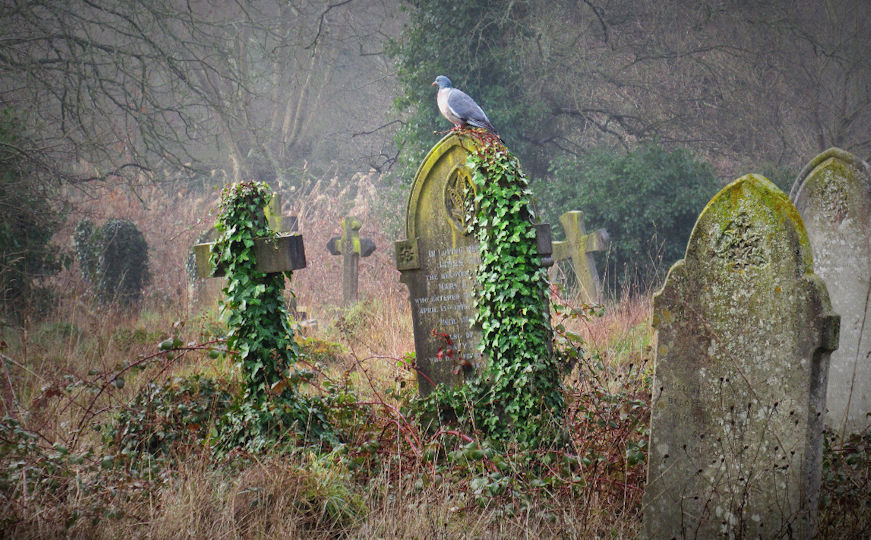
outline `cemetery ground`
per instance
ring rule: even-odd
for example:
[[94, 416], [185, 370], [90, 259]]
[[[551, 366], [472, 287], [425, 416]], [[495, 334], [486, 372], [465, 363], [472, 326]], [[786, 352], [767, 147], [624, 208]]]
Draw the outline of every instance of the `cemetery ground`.
[[[58, 276], [58, 309], [49, 319], [1, 330], [3, 420], [0, 426], [0, 529], [3, 537], [311, 537], [398, 538], [485, 537], [635, 538], [641, 529], [641, 501], [645, 483], [651, 376], [653, 364], [650, 289], [593, 308], [577, 304], [554, 288], [552, 298], [557, 350], [577, 353], [564, 381], [568, 405], [565, 424], [571, 440], [569, 446], [532, 451], [488, 445], [473, 429], [426, 430], [415, 415], [416, 378], [408, 353], [414, 350], [408, 295], [387, 249], [398, 236], [382, 229], [363, 198], [351, 209], [337, 205], [331, 195], [291, 203], [286, 212], [296, 215], [306, 244], [307, 268], [294, 273], [292, 284], [299, 312], [318, 323], [297, 331], [301, 362], [314, 373], [304, 392], [328, 397], [330, 419], [337, 427], [337, 440], [331, 443], [290, 435], [285, 444], [255, 452], [238, 449], [215, 452], [216, 421], [242, 387], [240, 373], [222, 351], [226, 328], [216, 314], [217, 285], [208, 283], [198, 300], [189, 298], [186, 271], [187, 248], [210, 222], [191, 228], [217, 201], [153, 189], [135, 196], [118, 189], [89, 204], [96, 217], [123, 216], [137, 223], [148, 241], [152, 279], [139, 312], [114, 311], [93, 303], [73, 268]], [[867, 537], [871, 528], [871, 438], [825, 448], [819, 536], [824, 538]], [[343, 308], [341, 259], [322, 249], [347, 214], [357, 215], [379, 249], [360, 263], [359, 303]], [[154, 208], [173, 218], [154, 220]]]

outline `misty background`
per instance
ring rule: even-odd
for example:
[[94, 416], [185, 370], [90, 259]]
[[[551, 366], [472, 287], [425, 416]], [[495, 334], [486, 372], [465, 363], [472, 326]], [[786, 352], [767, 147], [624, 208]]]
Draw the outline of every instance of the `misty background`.
[[[9, 1], [0, 6], [0, 209], [0, 283], [5, 313], [53, 303], [53, 277], [75, 265], [69, 246], [73, 227], [84, 216], [98, 221], [119, 216], [134, 221], [149, 241], [153, 296], [169, 301], [183, 295], [185, 249], [210, 225], [219, 187], [242, 178], [267, 181], [284, 199], [287, 213], [298, 214], [307, 245], [321, 247], [346, 213], [363, 214], [364, 231], [379, 240], [379, 256], [389, 257], [393, 241], [403, 237], [405, 201], [417, 164], [450, 124], [438, 115], [432, 79], [443, 73], [481, 105], [530, 175], [542, 220], [554, 224], [564, 210], [584, 210], [588, 230], [607, 227], [615, 244], [599, 261], [612, 294], [632, 283], [650, 287], [682, 253], [691, 228], [706, 201], [726, 182], [749, 172], [762, 173], [786, 191], [804, 164], [821, 151], [835, 145], [867, 160], [871, 155], [871, 7], [867, 0], [662, 2], [618, 0], [561, 1], [307, 0], [239, 2], [154, 0], [146, 2], [72, 0], [68, 2]], [[310, 256], [309, 270], [337, 262]]]

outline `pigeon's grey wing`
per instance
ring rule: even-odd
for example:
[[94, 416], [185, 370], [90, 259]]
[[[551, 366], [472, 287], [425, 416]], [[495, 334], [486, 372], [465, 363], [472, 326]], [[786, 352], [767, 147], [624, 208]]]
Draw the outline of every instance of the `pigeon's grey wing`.
[[472, 98], [460, 90], [453, 88], [448, 98], [447, 103], [454, 115], [466, 122], [475, 125], [482, 123], [490, 124], [485, 113]]

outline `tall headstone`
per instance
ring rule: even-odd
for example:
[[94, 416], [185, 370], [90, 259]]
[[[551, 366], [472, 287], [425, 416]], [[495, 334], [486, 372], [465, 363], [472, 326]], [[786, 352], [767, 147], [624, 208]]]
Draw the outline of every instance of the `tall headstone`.
[[371, 255], [376, 249], [374, 242], [368, 238], [360, 238], [359, 234], [362, 224], [357, 218], [348, 216], [342, 220], [342, 236], [330, 238], [327, 244], [327, 249], [332, 255], [343, 255], [343, 275], [342, 284], [344, 305], [358, 302], [358, 273], [359, 259]]
[[840, 348], [831, 355], [827, 396], [826, 422], [842, 439], [852, 433], [860, 433], [871, 426], [871, 196], [871, 166], [846, 152], [833, 147], [814, 158], [798, 176], [790, 195], [805, 223], [813, 255], [815, 271], [826, 283], [834, 310], [841, 315]]
[[829, 352], [837, 348], [838, 316], [833, 314], [823, 281], [813, 274], [810, 247], [800, 216], [785, 194], [761, 176], [747, 175], [728, 185], [709, 202], [696, 223], [684, 258], [670, 269], [663, 289], [654, 295], [653, 326], [657, 329], [647, 486], [643, 498], [643, 529], [647, 538], [751, 538], [812, 537], [821, 475], [822, 429]]
[[595, 263], [593, 256], [594, 252], [606, 250], [611, 242], [606, 229], [600, 229], [588, 234], [585, 229], [583, 219], [583, 213], [579, 211], [569, 211], [560, 216], [559, 220], [566, 236], [566, 240], [553, 242], [553, 257], [555, 262], [567, 259], [571, 261], [578, 287], [578, 300], [584, 303], [602, 303], [602, 289]]
[[[419, 391], [426, 396], [438, 383], [459, 384], [472, 372], [483, 367], [483, 360], [477, 350], [481, 339], [480, 330], [471, 325], [476, 312], [474, 301], [477, 268], [480, 262], [479, 243], [468, 230], [475, 211], [475, 192], [466, 160], [475, 143], [468, 137], [452, 133], [441, 140], [431, 149], [417, 172], [412, 186], [406, 213], [406, 239], [395, 243], [396, 264], [401, 273], [401, 281], [407, 285], [411, 304]], [[552, 263], [549, 225], [538, 225], [537, 245], [543, 264]]]

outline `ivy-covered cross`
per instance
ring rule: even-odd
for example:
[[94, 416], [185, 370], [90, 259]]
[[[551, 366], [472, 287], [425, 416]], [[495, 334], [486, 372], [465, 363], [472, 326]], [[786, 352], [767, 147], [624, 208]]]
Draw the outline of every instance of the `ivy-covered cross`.
[[342, 220], [342, 236], [331, 238], [327, 244], [327, 249], [332, 255], [343, 255], [343, 279], [342, 283], [343, 293], [343, 302], [347, 305], [358, 301], [358, 272], [359, 258], [369, 256], [377, 248], [371, 239], [359, 237], [359, 231], [362, 225], [357, 218], [348, 216]]
[[609, 235], [605, 229], [600, 229], [592, 233], [586, 233], [583, 220], [583, 213], [579, 211], [570, 211], [563, 214], [559, 219], [566, 236], [566, 241], [553, 241], [553, 255], [555, 263], [561, 260], [571, 259], [573, 269], [577, 279], [579, 300], [585, 303], [602, 302], [602, 289], [593, 256], [593, 252], [606, 250], [610, 243]]
[[[257, 271], [269, 274], [295, 270], [307, 267], [306, 263], [303, 238], [299, 233], [280, 233], [273, 238], [258, 238], [254, 240], [255, 259]], [[275, 194], [263, 211], [265, 219], [272, 231], [282, 231], [286, 228], [293, 232], [297, 229], [296, 216], [284, 218], [281, 213], [280, 195]], [[203, 243], [192, 246], [195, 255], [197, 276], [201, 278], [225, 276], [223, 267], [214, 268], [210, 261], [210, 254], [213, 243]]]

